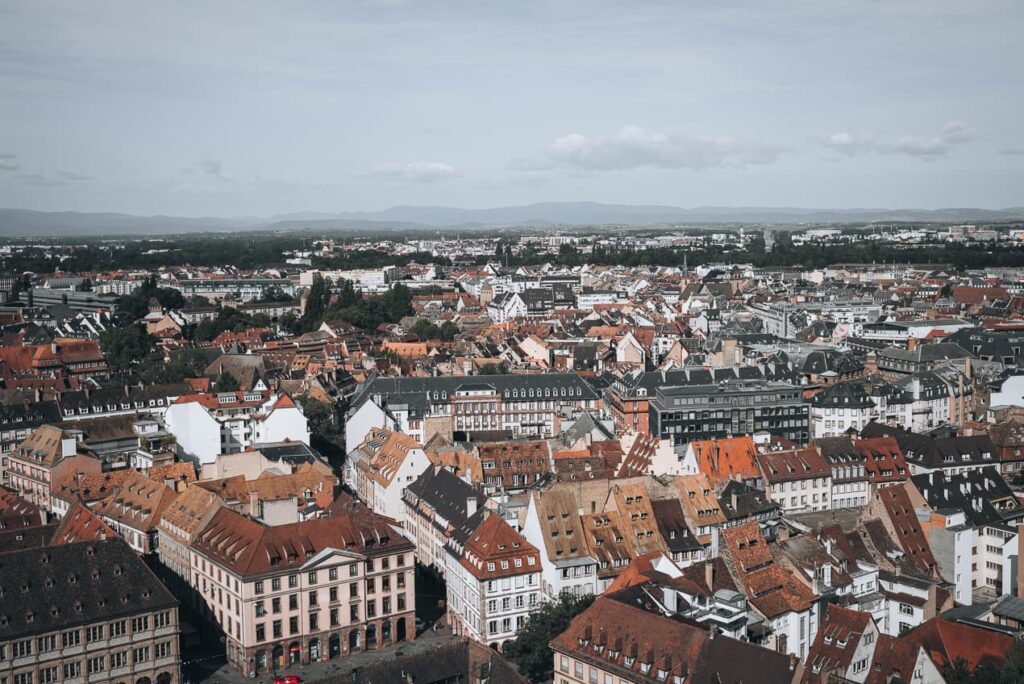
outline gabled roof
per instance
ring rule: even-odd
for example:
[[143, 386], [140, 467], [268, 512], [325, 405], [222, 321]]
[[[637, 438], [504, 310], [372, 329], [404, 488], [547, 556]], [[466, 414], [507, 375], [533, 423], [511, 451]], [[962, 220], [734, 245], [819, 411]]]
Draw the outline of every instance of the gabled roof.
[[900, 638], [908, 643], [922, 646], [940, 670], [960, 659], [965, 661], [969, 670], [973, 671], [979, 667], [994, 669], [1001, 669], [1005, 661], [1006, 655], [1014, 643], [1014, 639], [1008, 635], [937, 617], [929, 620]]
[[862, 636], [869, 629], [872, 619], [870, 614], [845, 608], [835, 604], [828, 604], [813, 644], [808, 654], [802, 683], [827, 682], [829, 674], [834, 672], [842, 678], [851, 666]]
[[50, 544], [54, 546], [58, 545], [88, 541], [100, 541], [117, 537], [117, 533], [111, 528], [97, 515], [81, 501], [76, 501], [61, 520], [51, 539]]
[[485, 516], [479, 526], [474, 530], [465, 543], [459, 562], [472, 574], [481, 581], [541, 571], [539, 551], [498, 515], [491, 514]]
[[936, 564], [927, 539], [921, 527], [904, 483], [876, 489], [875, 494], [884, 506], [900, 546], [914, 564], [923, 571], [930, 572], [935, 568]]

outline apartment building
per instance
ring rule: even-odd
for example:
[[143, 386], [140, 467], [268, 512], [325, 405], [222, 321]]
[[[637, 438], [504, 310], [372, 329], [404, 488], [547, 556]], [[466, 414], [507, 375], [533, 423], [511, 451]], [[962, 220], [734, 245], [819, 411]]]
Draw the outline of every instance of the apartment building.
[[223, 507], [193, 540], [191, 548], [191, 585], [205, 601], [205, 612], [220, 625], [225, 634], [228, 663], [247, 676], [257, 676], [291, 665], [330, 659], [415, 638], [414, 547], [388, 521], [352, 499], [340, 499], [331, 506], [331, 515], [288, 525], [268, 526]]
[[0, 556], [0, 680], [14, 684], [133, 682], [176, 684], [180, 681], [178, 602], [122, 539], [80, 542], [8, 552]]
[[22, 498], [47, 511], [51, 510], [51, 492], [54, 485], [68, 474], [77, 472], [98, 473], [102, 468], [102, 463], [90, 455], [79, 455], [77, 439], [74, 434], [52, 425], [42, 425], [31, 432], [8, 456], [8, 485]]
[[220, 454], [244, 451], [261, 444], [294, 441], [309, 445], [309, 430], [306, 419], [300, 407], [285, 393], [275, 393], [268, 390], [254, 390], [207, 394], [195, 394], [180, 396], [168, 406], [164, 418], [167, 431], [174, 435], [179, 455], [197, 460], [202, 465], [212, 463]]
[[133, 471], [112, 494], [95, 504], [93, 509], [98, 516], [125, 539], [138, 554], [155, 553], [158, 539], [157, 526], [162, 513], [176, 497], [176, 493], [164, 483], [152, 480], [137, 471]]
[[388, 429], [372, 429], [366, 436], [359, 448], [349, 454], [351, 463], [350, 472], [354, 479], [347, 482], [373, 511], [391, 518], [402, 524], [405, 516], [405, 505], [402, 499], [404, 490], [432, 466], [421, 445], [410, 436]]
[[833, 469], [813, 447], [757, 454], [756, 458], [763, 474], [767, 494], [770, 499], [777, 502], [785, 513], [827, 510], [832, 507]]
[[447, 556], [446, 586], [448, 619], [454, 631], [499, 650], [506, 641], [514, 638], [527, 619], [530, 611], [541, 601], [541, 566], [538, 550], [498, 515], [487, 509], [469, 519], [465, 525], [454, 533], [446, 546]]
[[421, 566], [432, 569], [443, 576], [447, 566], [445, 547], [454, 531], [464, 526], [469, 519], [485, 506], [487, 498], [479, 489], [461, 479], [448, 469], [435, 466], [429, 468], [404, 490], [402, 497], [405, 506], [404, 525], [405, 535], [416, 544], [416, 560]]
[[810, 437], [810, 421], [809, 406], [803, 402], [801, 388], [787, 383], [756, 381], [739, 381], [712, 385], [658, 387], [649, 403], [649, 432], [679, 445], [695, 440], [703, 440], [765, 432], [775, 436], [805, 444]]
[[375, 378], [363, 384], [354, 396], [346, 419], [347, 451], [355, 449], [364, 436], [374, 427], [388, 427], [409, 435], [422, 445], [439, 433], [450, 442], [469, 439], [483, 435], [490, 439], [529, 438], [547, 438], [559, 435], [563, 425], [569, 425], [584, 412], [599, 409], [603, 402], [596, 390], [577, 373], [546, 373], [537, 375], [497, 375], [466, 377], [448, 376], [426, 377]]
[[652, 372], [634, 371], [614, 380], [605, 391], [605, 401], [615, 421], [619, 433], [633, 431], [647, 432], [651, 430], [650, 404], [659, 387], [710, 386], [725, 382], [769, 380], [795, 381], [797, 374], [787, 366], [766, 366], [741, 366], [721, 368], [691, 368]]

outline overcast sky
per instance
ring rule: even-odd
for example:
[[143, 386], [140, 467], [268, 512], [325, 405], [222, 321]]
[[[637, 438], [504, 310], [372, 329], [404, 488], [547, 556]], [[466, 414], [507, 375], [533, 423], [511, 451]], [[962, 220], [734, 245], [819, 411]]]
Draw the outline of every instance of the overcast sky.
[[994, 208], [1024, 205], [1024, 2], [1017, 0], [695, 0], [596, 2], [572, 0], [293, 2], [245, 0], [143, 2], [0, 0], [0, 207], [228, 216], [263, 216], [286, 212], [372, 210], [405, 203], [479, 208], [563, 199], [687, 206], [922, 207], [972, 206]]

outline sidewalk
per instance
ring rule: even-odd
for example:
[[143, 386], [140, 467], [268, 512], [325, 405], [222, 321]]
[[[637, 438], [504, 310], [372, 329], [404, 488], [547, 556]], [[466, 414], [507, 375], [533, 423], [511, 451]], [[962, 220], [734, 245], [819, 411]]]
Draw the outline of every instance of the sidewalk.
[[[304, 684], [311, 684], [350, 673], [357, 668], [382, 660], [429, 650], [452, 639], [450, 631], [447, 627], [441, 627], [435, 632], [429, 628], [414, 641], [397, 644], [341, 658], [305, 665], [288, 666], [280, 670], [278, 674], [290, 674], [299, 676]], [[199, 680], [193, 680], [192, 684], [202, 683], [231, 684], [272, 684], [274, 676], [269, 674], [253, 679], [247, 678], [226, 664], [222, 665]], [[183, 680], [185, 684], [189, 684], [188, 680]]]

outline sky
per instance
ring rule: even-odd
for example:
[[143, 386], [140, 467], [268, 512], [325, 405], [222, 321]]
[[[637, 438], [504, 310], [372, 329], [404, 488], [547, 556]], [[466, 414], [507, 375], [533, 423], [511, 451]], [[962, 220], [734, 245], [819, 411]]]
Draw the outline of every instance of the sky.
[[296, 1], [218, 0], [151, 2], [0, 0], [0, 207], [199, 216], [267, 216], [301, 212], [369, 211], [404, 204], [481, 208], [547, 201], [589, 201], [683, 206], [856, 208], [1010, 207], [1024, 205], [1024, 46], [1024, 2], [1017, 0], [672, 0], [666, 2], [562, 0]]

